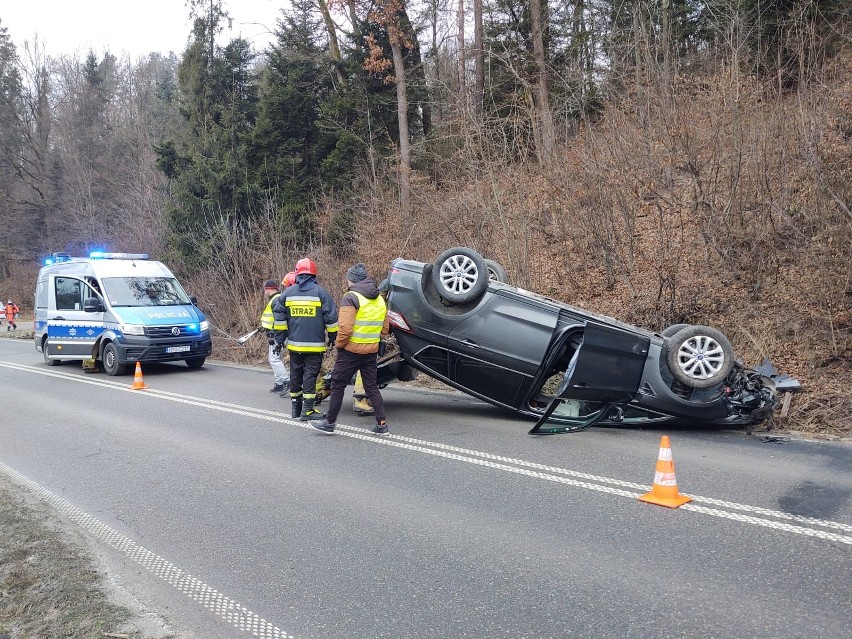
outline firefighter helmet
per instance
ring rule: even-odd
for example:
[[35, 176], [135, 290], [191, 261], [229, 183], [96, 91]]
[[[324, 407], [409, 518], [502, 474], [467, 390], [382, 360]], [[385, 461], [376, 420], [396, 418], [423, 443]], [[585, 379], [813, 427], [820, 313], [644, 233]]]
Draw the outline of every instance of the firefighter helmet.
[[302, 258], [296, 263], [295, 268], [295, 273], [297, 276], [303, 274], [310, 274], [316, 276], [318, 272], [316, 263], [308, 258]]
[[291, 286], [295, 283], [296, 275], [296, 271], [292, 271], [287, 273], [284, 277], [282, 281], [282, 286], [287, 287]]

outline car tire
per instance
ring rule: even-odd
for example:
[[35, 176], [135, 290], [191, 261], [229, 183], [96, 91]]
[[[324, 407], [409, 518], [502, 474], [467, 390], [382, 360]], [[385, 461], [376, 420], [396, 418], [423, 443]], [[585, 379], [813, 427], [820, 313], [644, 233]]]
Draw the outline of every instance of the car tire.
[[496, 261], [489, 259], [485, 259], [486, 264], [490, 280], [504, 283], [508, 283], [508, 277], [504, 268]]
[[686, 386], [700, 389], [712, 387], [724, 381], [734, 364], [733, 348], [729, 340], [718, 330], [710, 327], [698, 325], [688, 325], [669, 337], [666, 355], [666, 362], [673, 376]]
[[188, 367], [193, 370], [199, 369], [204, 365], [206, 358], [204, 357], [199, 357], [195, 358], [186, 359], [185, 361]]
[[46, 365], [51, 366], [56, 366], [60, 364], [60, 360], [54, 359], [50, 359], [48, 356], [48, 340], [47, 338], [43, 340], [42, 345], [43, 358]]
[[126, 366], [127, 365], [120, 363], [117, 349], [112, 342], [108, 342], [104, 347], [102, 353], [101, 358], [103, 365], [104, 372], [111, 376], [119, 376], [125, 374]]
[[464, 247], [455, 247], [444, 252], [437, 259], [432, 270], [432, 282], [440, 296], [445, 300], [453, 304], [464, 304], [476, 301], [484, 294], [488, 286], [489, 278], [488, 269], [484, 258], [474, 250]]
[[664, 337], [670, 337], [672, 336], [681, 330], [690, 326], [690, 324], [676, 324], [668, 327], [659, 334]]

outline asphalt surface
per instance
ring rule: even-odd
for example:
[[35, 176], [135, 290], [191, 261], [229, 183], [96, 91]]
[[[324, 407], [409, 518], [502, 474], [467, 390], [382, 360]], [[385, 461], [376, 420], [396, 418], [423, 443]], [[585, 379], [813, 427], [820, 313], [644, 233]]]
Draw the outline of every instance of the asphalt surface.
[[[85, 531], [118, 580], [188, 637], [398, 638], [409, 637], [847, 637], [851, 626], [852, 448], [848, 444], [800, 441], [773, 444], [737, 431], [593, 429], [577, 434], [535, 437], [526, 434], [532, 423], [464, 395], [390, 386], [384, 390], [391, 437], [370, 435], [371, 418], [354, 416], [347, 398], [335, 437], [325, 436], [289, 418], [289, 402], [269, 393], [271, 372], [210, 363], [197, 372], [179, 364], [146, 366], [147, 391], [131, 391], [132, 376], [85, 375], [77, 363], [48, 368], [29, 341], [0, 340], [0, 399], [5, 417], [0, 426], [0, 472], [35, 491]], [[680, 491], [696, 499], [676, 511], [640, 502], [635, 497], [650, 488], [662, 434], [670, 435]]]

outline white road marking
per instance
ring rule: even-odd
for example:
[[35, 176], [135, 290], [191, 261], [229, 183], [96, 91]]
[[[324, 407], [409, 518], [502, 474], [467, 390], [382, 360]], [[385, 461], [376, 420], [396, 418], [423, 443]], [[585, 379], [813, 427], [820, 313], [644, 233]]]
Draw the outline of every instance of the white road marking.
[[236, 628], [263, 639], [294, 639], [292, 636], [233, 600], [204, 583], [90, 515], [66, 500], [54, 494], [15, 470], [0, 462], [0, 474], [29, 490], [37, 497], [47, 502], [60, 513], [100, 540], [123, 554]]
[[[648, 491], [651, 486], [531, 462], [409, 437], [394, 435], [378, 438], [368, 430], [337, 423], [337, 434], [378, 444], [445, 458], [548, 481], [633, 499]], [[690, 511], [751, 524], [852, 545], [852, 536], [811, 528], [816, 526], [852, 533], [852, 525], [834, 521], [818, 519], [770, 509], [689, 494], [694, 503], [680, 507]], [[135, 391], [123, 382], [85, 378], [80, 375], [49, 370], [41, 367], [0, 362], [0, 366], [102, 387], [147, 395], [181, 403], [304, 428], [311, 430], [310, 424], [282, 416], [280, 412], [261, 409], [154, 389]], [[739, 510], [750, 514], [741, 515], [720, 509]], [[697, 505], [702, 503], [718, 507], [712, 508]], [[785, 521], [773, 521], [762, 517], [771, 517]]]

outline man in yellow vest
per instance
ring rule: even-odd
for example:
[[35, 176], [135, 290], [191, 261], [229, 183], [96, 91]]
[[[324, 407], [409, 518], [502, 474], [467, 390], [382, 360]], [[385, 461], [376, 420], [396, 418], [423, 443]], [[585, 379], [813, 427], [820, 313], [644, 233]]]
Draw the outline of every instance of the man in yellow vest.
[[343, 297], [339, 307], [338, 330], [335, 345], [337, 350], [332, 374], [331, 391], [326, 419], [312, 422], [314, 428], [326, 434], [334, 434], [336, 419], [341, 408], [345, 387], [356, 372], [360, 372], [363, 382], [364, 390], [374, 409], [376, 422], [373, 432], [380, 435], [388, 435], [384, 403], [377, 384], [377, 355], [382, 336], [389, 334], [389, 324], [385, 301], [381, 296], [374, 280], [368, 275], [364, 264], [360, 263], [349, 268], [346, 276], [349, 290]]
[[277, 393], [282, 397], [289, 397], [290, 389], [290, 377], [288, 368], [282, 360], [280, 354], [280, 349], [276, 349], [275, 332], [282, 329], [286, 325], [277, 323], [274, 318], [272, 308], [273, 302], [280, 296], [278, 283], [274, 279], [269, 279], [264, 284], [264, 292], [268, 301], [261, 317], [261, 327], [266, 333], [269, 345], [268, 356], [268, 361], [272, 369], [274, 377], [274, 385], [269, 391], [273, 393]]

